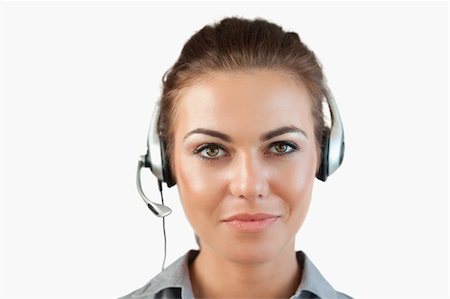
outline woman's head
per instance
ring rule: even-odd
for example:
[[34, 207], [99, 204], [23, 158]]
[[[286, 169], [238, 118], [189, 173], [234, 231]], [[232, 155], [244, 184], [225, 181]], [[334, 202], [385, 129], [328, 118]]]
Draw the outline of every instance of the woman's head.
[[[280, 27], [261, 19], [252, 21], [238, 18], [227, 18], [212, 26], [206, 26], [191, 37], [185, 45], [178, 60], [163, 78], [163, 91], [158, 129], [166, 147], [166, 155], [177, 183], [181, 201], [187, 218], [202, 241], [202, 249], [206, 246], [231, 259], [241, 262], [261, 261], [277, 254], [283, 248], [292, 242], [306, 215], [309, 206], [314, 178], [320, 163], [322, 137], [326, 129], [322, 112], [322, 101], [324, 94], [323, 77], [321, 67], [314, 54], [300, 40], [296, 33], [283, 31]], [[262, 213], [280, 216], [268, 229], [257, 233], [246, 233], [232, 229], [223, 220], [238, 213]]]

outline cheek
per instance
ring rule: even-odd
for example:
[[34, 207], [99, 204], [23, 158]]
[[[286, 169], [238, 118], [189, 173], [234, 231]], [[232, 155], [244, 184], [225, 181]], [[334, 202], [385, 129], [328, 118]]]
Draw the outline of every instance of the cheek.
[[217, 212], [217, 207], [219, 206], [220, 194], [220, 180], [209, 172], [205, 166], [201, 166], [201, 163], [192, 159], [184, 159], [178, 163], [175, 163], [175, 168], [177, 180], [177, 185], [180, 198], [184, 211], [188, 220], [197, 232], [197, 229], [205, 226], [205, 222], [210, 220], [211, 218], [218, 217]]
[[311, 154], [312, 155], [305, 155], [289, 164], [273, 176], [277, 183], [273, 185], [272, 192], [276, 193], [277, 197], [281, 198], [286, 209], [286, 220], [293, 233], [297, 232], [305, 219], [308, 211], [311, 199], [316, 169], [316, 162], [315, 155]]
[[285, 197], [291, 199], [289, 203], [289, 209], [290, 211], [288, 217], [294, 231], [296, 232], [299, 230], [305, 219], [310, 205], [312, 193], [312, 189], [314, 181], [313, 179], [307, 178], [309, 179], [304, 181], [304, 184], [300, 183], [293, 183], [292, 189], [288, 190], [292, 193]]

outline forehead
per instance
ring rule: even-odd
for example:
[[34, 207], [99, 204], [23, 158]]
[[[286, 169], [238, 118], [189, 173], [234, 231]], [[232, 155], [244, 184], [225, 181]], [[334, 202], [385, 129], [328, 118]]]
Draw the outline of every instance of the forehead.
[[311, 113], [311, 100], [304, 86], [285, 73], [265, 70], [255, 70], [247, 72], [218, 73], [200, 82], [185, 89], [179, 99], [177, 111], [176, 130], [176, 135], [201, 127], [218, 130], [228, 134], [259, 134], [274, 128], [286, 125], [294, 125], [312, 133], [313, 123]]

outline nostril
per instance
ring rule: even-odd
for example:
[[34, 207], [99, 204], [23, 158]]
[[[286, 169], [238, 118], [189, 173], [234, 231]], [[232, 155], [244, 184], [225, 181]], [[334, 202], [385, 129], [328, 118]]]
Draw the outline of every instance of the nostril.
[[[240, 195], [239, 198], [246, 199], [248, 199], [248, 197], [244, 195]], [[261, 194], [259, 194], [255, 197], [258, 198], [263, 198], [263, 195]]]

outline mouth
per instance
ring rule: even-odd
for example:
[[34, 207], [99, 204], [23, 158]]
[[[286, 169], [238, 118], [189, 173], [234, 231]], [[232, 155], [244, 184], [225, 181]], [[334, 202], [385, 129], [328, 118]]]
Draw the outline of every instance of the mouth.
[[230, 217], [222, 221], [225, 224], [234, 231], [250, 233], [262, 232], [268, 229], [275, 223], [281, 216], [262, 213], [257, 214], [237, 214]]
[[250, 214], [246, 213], [239, 213], [241, 214], [236, 214], [229, 217], [222, 221], [231, 221], [235, 220], [244, 221], [257, 221], [266, 219], [270, 218], [279, 217], [279, 216], [271, 214], [263, 213]]

